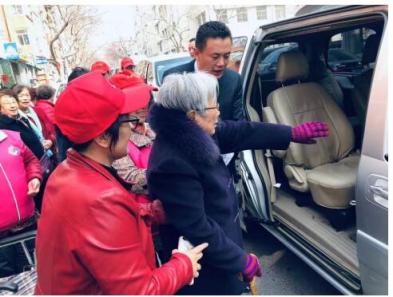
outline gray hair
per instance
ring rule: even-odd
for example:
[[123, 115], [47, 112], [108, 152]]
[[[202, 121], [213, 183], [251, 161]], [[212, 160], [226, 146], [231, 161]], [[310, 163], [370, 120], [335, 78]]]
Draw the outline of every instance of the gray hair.
[[218, 83], [216, 77], [210, 74], [203, 72], [196, 72], [194, 73], [172, 74], [166, 77], [158, 93], [157, 99], [157, 103], [161, 104], [165, 108], [181, 110], [187, 112], [194, 110], [201, 114], [203, 114], [208, 106], [209, 100], [213, 100], [214, 104], [216, 102], [218, 93]]

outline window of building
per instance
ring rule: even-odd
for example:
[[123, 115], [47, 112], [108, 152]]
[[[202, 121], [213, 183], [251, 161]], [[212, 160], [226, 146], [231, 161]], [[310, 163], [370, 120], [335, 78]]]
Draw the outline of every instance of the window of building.
[[29, 45], [30, 43], [27, 31], [25, 30], [18, 30], [16, 31], [18, 40], [20, 45]]
[[206, 14], [207, 13], [203, 12], [197, 16], [197, 21], [199, 26], [205, 23], [206, 21]]
[[285, 6], [283, 5], [276, 5], [275, 7], [276, 19], [284, 19], [285, 17]]
[[265, 6], [258, 6], [256, 7], [257, 19], [259, 20], [263, 20], [267, 19], [267, 7]]
[[226, 9], [222, 9], [218, 11], [218, 20], [224, 23], [228, 23], [228, 14]]
[[22, 5], [14, 5], [12, 6], [14, 14], [23, 14], [23, 9]]
[[247, 22], [248, 19], [247, 10], [246, 8], [238, 8], [237, 10], [236, 8], [237, 20], [239, 22]]

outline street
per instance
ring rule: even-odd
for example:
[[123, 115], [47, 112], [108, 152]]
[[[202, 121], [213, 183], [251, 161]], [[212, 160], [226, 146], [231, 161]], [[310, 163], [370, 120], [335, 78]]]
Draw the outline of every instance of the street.
[[299, 258], [285, 247], [273, 236], [261, 227], [256, 230], [252, 230], [251, 233], [244, 233], [245, 247], [249, 252], [252, 252], [258, 256], [264, 269], [263, 278], [258, 278], [257, 285], [259, 294], [264, 295], [339, 295], [340, 293]]

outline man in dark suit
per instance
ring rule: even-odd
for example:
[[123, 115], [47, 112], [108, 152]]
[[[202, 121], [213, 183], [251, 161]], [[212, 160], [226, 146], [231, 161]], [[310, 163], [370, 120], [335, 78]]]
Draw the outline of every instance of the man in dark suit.
[[226, 67], [229, 61], [232, 45], [232, 38], [230, 30], [224, 23], [215, 21], [209, 21], [199, 27], [196, 36], [195, 47], [195, 59], [188, 63], [173, 68], [166, 71], [163, 76], [166, 76], [173, 73], [177, 73], [203, 71], [207, 72], [217, 77], [219, 85], [219, 91], [218, 102], [220, 106], [221, 119], [226, 120], [239, 120], [244, 119], [244, 112], [242, 104], [242, 84], [240, 75]]

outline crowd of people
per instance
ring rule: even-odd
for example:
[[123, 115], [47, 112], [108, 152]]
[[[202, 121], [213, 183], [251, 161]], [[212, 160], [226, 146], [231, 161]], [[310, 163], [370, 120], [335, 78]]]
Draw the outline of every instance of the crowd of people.
[[[310, 122], [293, 127], [246, 121], [243, 108], [241, 79], [238, 73], [226, 68], [231, 50], [232, 38], [228, 27], [220, 22], [208, 22], [200, 26], [192, 45], [193, 62], [170, 69], [164, 75], [164, 81], [160, 89], [148, 84], [134, 72], [135, 63], [128, 56], [121, 60], [120, 71], [112, 75], [109, 65], [103, 61], [96, 61], [90, 68], [76, 67], [68, 77], [68, 84], [54, 105], [52, 101], [54, 90], [48, 86], [41, 86], [34, 90], [24, 86], [15, 85], [12, 89], [0, 91], [0, 196], [6, 207], [0, 210], [0, 237], [29, 228], [37, 228], [37, 237], [35, 245], [37, 278], [36, 294], [158, 294], [229, 295], [246, 293], [252, 279], [262, 275], [262, 266], [257, 256], [244, 250], [239, 218], [239, 205], [233, 183], [235, 175], [233, 164], [237, 152], [249, 149], [286, 149], [291, 141], [311, 145], [313, 138], [329, 136], [326, 123]], [[22, 266], [15, 250], [9, 248], [0, 252], [0, 277], [20, 272]], [[152, 92], [158, 92], [154, 103]]]

